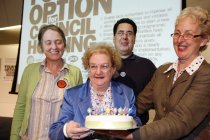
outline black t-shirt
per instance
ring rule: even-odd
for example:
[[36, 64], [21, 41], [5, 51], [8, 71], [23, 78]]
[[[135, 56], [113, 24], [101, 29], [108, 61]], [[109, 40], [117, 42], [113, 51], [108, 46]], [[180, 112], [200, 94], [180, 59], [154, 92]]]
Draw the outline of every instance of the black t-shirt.
[[[156, 69], [155, 65], [152, 62], [152, 61], [146, 58], [140, 57], [136, 55], [132, 54], [132, 55], [125, 59], [122, 59], [122, 66], [120, 70], [117, 72], [119, 72], [119, 76], [113, 80], [115, 80], [120, 82], [130, 87], [134, 90], [135, 97], [137, 97], [140, 92], [141, 92], [151, 79]], [[138, 116], [140, 117], [143, 124], [147, 124], [146, 123], [148, 120], [149, 119], [148, 112], [143, 115]]]

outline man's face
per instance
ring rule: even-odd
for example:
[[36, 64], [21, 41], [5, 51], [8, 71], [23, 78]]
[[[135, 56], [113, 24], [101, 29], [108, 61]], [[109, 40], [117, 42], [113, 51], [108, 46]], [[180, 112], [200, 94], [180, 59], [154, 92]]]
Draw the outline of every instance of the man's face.
[[120, 23], [118, 27], [116, 33], [113, 38], [113, 42], [116, 48], [120, 53], [122, 58], [126, 58], [132, 54], [133, 48], [135, 43], [135, 39], [136, 35], [135, 37], [134, 32], [132, 25], [131, 25], [127, 23]]

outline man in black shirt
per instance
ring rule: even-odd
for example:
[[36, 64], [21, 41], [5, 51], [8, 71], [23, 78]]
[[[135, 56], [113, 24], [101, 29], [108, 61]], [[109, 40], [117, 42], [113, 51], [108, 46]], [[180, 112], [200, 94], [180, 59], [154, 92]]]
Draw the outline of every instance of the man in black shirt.
[[[135, 96], [136, 98], [138, 95], [144, 88], [150, 80], [152, 78], [153, 74], [156, 69], [155, 65], [153, 64], [151, 60], [141, 57], [138, 56], [133, 53], [133, 49], [135, 42], [137, 30], [137, 27], [133, 20], [132, 20], [128, 18], [122, 18], [115, 23], [113, 30], [113, 35], [114, 33], [113, 39], [114, 45], [121, 55], [122, 61], [123, 64], [121, 69], [119, 71], [119, 75], [115, 80], [119, 81], [130, 87], [134, 90]], [[149, 119], [149, 114], [147, 111], [146, 113], [139, 115], [143, 124], [147, 123]]]

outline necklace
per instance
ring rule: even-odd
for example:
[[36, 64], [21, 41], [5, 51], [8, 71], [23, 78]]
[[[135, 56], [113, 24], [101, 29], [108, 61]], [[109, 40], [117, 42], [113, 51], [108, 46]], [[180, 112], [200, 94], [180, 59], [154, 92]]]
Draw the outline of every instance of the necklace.
[[95, 90], [92, 86], [91, 89], [93, 92], [94, 93], [98, 96], [96, 97], [104, 97], [106, 93], [106, 91], [104, 92]]
[[98, 94], [100, 93], [96, 93], [96, 95], [99, 97], [104, 97], [104, 93]]
[[96, 95], [97, 97], [101, 99], [104, 98], [107, 93], [108, 93], [110, 86], [108, 87], [109, 88], [104, 91], [99, 91], [93, 88], [93, 85], [92, 87], [90, 83], [90, 88], [92, 93]]

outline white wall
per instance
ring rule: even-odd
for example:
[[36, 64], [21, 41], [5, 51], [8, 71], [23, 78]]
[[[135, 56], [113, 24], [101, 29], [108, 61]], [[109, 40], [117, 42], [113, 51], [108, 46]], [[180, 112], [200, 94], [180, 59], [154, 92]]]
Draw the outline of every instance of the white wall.
[[[0, 73], [0, 116], [8, 117], [12, 117], [13, 115], [15, 104], [17, 99], [17, 95], [13, 94], [9, 94], [9, 93], [11, 90], [12, 83], [11, 82], [9, 83], [4, 82], [2, 78], [2, 73]], [[17, 58], [18, 46], [18, 44], [14, 44], [10, 45], [0, 45], [0, 56], [1, 62], [2, 64], [2, 60], [6, 58]]]

